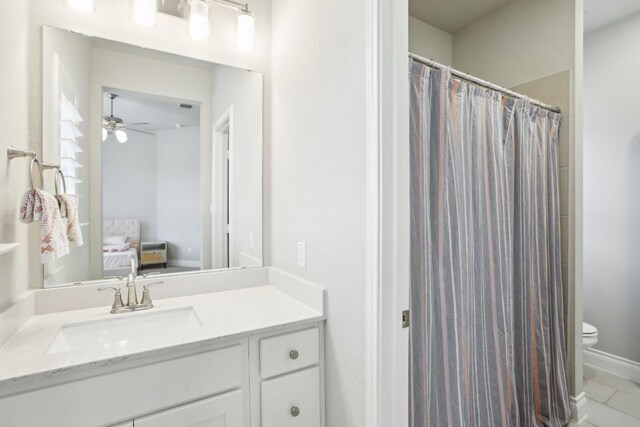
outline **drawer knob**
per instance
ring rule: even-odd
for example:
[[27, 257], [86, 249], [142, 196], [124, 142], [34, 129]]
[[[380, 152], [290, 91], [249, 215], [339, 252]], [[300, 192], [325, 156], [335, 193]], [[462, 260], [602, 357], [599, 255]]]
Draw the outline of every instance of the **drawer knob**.
[[296, 360], [299, 356], [299, 352], [297, 350], [294, 350], [290, 351], [289, 355], [292, 360]]
[[290, 411], [292, 416], [295, 417], [297, 417], [300, 413], [300, 409], [298, 407], [294, 406], [293, 406]]

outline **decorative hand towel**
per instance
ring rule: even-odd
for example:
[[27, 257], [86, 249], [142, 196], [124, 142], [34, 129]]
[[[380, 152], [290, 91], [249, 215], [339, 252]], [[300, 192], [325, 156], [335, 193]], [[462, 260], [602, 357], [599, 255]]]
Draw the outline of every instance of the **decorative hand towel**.
[[71, 196], [64, 194], [57, 194], [56, 198], [59, 204], [61, 216], [67, 219], [66, 230], [70, 248], [78, 247], [83, 244], [83, 238], [79, 222], [78, 211], [75, 201]]
[[41, 261], [44, 263], [63, 256], [69, 253], [69, 245], [67, 235], [65, 232], [57, 200], [49, 194], [39, 189], [30, 189], [23, 195], [20, 207], [20, 212], [19, 221], [23, 223], [31, 223], [37, 221], [41, 221]]

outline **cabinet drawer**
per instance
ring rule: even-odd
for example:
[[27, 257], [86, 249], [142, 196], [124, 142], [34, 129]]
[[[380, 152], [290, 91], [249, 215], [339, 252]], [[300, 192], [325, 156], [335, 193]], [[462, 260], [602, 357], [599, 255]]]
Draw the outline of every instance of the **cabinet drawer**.
[[134, 423], [136, 427], [174, 427], [178, 426], [227, 427], [244, 427], [243, 412], [243, 392], [239, 390], [234, 392], [212, 397], [157, 413], [144, 417], [135, 419]]
[[151, 252], [152, 253], [146, 252], [142, 254], [142, 261], [145, 262], [151, 262], [155, 261], [164, 262], [165, 259], [164, 252], [157, 253]]
[[320, 390], [319, 367], [314, 367], [278, 378], [261, 382], [261, 393], [262, 427], [317, 427], [321, 426], [320, 411]]
[[314, 328], [269, 338], [262, 339], [260, 343], [260, 367], [261, 377], [264, 379], [313, 365], [318, 363], [319, 359], [319, 332], [317, 328]]

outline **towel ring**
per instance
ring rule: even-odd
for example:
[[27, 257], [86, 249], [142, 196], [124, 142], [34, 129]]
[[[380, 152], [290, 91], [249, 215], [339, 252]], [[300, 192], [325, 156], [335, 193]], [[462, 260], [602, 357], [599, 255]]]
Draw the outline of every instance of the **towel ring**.
[[60, 177], [62, 182], [63, 194], [66, 194], [67, 191], [66, 186], [66, 180], [64, 175], [62, 171], [58, 168], [56, 168], [56, 173], [54, 177], [55, 194], [58, 195], [60, 194], [58, 184], [58, 177]]
[[30, 163], [29, 180], [31, 191], [35, 191], [35, 189], [33, 181], [33, 168], [34, 164], [38, 166], [39, 172], [40, 181], [40, 185], [42, 188], [44, 184], [43, 169], [41, 164], [36, 158], [32, 158], [31, 162]]

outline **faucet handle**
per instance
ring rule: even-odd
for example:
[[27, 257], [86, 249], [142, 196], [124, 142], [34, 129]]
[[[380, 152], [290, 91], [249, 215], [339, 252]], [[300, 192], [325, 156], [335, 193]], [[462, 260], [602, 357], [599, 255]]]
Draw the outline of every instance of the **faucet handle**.
[[143, 294], [142, 299], [140, 303], [142, 305], [149, 306], [149, 308], [153, 307], [152, 301], [150, 295], [148, 288], [153, 285], [162, 284], [164, 284], [163, 280], [150, 283], [146, 284], [143, 285]]
[[120, 275], [116, 276], [107, 276], [103, 278], [106, 279], [116, 279], [120, 281], [124, 280], [125, 277]]
[[114, 287], [102, 287], [97, 289], [97, 291], [102, 292], [102, 291], [113, 290], [115, 291], [113, 304], [112, 305], [111, 313], [117, 313], [119, 309], [120, 309], [124, 306], [121, 295], [121, 291], [120, 288]]

